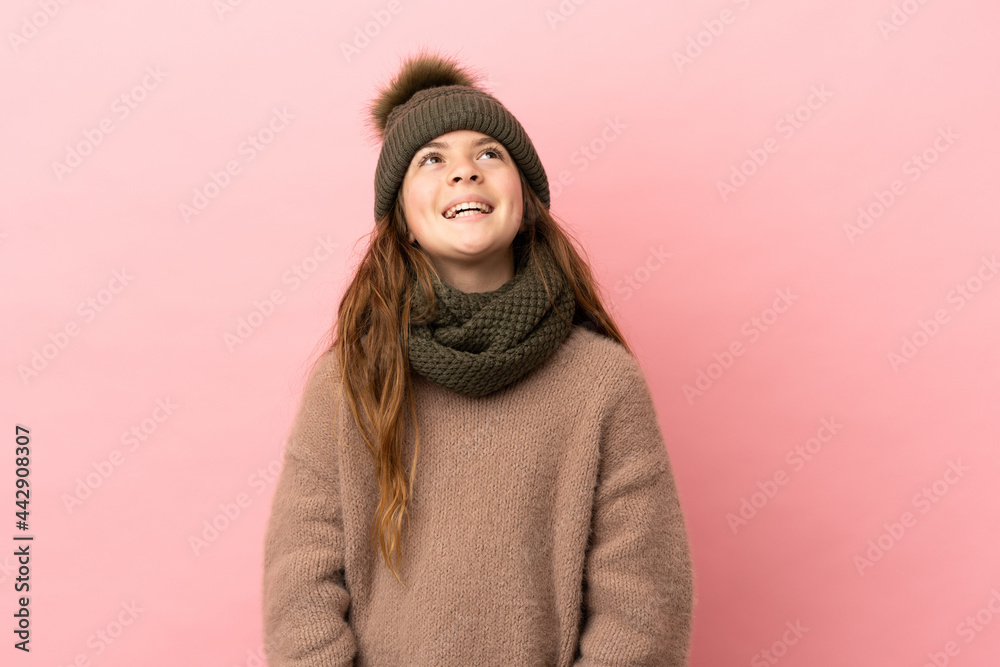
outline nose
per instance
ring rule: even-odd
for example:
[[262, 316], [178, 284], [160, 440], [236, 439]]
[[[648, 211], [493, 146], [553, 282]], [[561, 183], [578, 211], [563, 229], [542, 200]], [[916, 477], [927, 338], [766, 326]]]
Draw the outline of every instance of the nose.
[[475, 160], [470, 160], [466, 158], [461, 158], [453, 162], [453, 168], [450, 177], [453, 183], [458, 183], [464, 178], [474, 182], [482, 181], [482, 174]]

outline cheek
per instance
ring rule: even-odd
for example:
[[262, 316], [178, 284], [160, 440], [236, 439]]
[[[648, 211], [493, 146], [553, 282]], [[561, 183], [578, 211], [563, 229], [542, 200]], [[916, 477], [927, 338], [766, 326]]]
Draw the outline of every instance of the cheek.
[[522, 193], [517, 188], [510, 191], [509, 195], [512, 210], [519, 215], [522, 213], [523, 205]]
[[422, 188], [419, 183], [416, 182], [408, 184], [402, 191], [404, 210], [411, 212], [415, 215], [424, 214], [426, 209], [432, 206], [432, 196], [426, 188]]
[[515, 176], [513, 182], [509, 189], [509, 196], [513, 203], [513, 210], [520, 216], [523, 212], [523, 193], [519, 179]]

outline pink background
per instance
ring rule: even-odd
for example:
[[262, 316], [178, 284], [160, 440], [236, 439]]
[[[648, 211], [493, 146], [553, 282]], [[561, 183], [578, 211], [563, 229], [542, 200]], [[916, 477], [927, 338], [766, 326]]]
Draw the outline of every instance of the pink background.
[[[273, 2], [70, 2], [18, 0], [4, 3], [0, 140], [4, 439], [0, 468], [7, 520], [0, 557], [3, 664], [180, 665], [259, 665], [262, 539], [282, 449], [310, 362], [316, 357], [372, 221], [375, 148], [363, 135], [363, 107], [404, 56], [422, 43], [443, 49], [489, 74], [489, 86], [527, 128], [554, 184], [553, 210], [585, 246], [612, 310], [635, 347], [654, 395], [687, 518], [697, 575], [692, 665], [996, 665], [1000, 651], [1000, 541], [997, 530], [1000, 287], [997, 183], [1000, 5], [982, 0], [919, 3], [915, 0], [650, 2], [369, 3]], [[17, 423], [31, 428], [31, 656], [14, 650], [14, 432]], [[257, 324], [238, 345], [226, 343], [248, 317]], [[880, 215], [856, 227], [860, 206]], [[86, 154], [59, 170], [72, 146]], [[38, 353], [40, 372], [22, 377]], [[134, 427], [144, 439], [121, 438]]]

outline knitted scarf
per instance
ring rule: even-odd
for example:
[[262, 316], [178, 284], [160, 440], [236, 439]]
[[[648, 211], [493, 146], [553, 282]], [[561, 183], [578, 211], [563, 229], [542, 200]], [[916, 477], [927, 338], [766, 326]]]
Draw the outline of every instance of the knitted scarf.
[[[556, 306], [554, 308], [526, 247], [515, 251], [515, 275], [495, 291], [479, 293], [465, 293], [432, 277], [438, 312], [435, 321], [421, 325], [411, 324], [409, 335], [409, 358], [412, 369], [429, 380], [461, 394], [474, 397], [485, 396], [516, 381], [548, 358], [569, 335], [576, 308], [575, 293], [546, 247], [538, 244], [537, 253]], [[425, 307], [426, 297], [420, 284], [414, 281], [411, 312], [418, 313]]]

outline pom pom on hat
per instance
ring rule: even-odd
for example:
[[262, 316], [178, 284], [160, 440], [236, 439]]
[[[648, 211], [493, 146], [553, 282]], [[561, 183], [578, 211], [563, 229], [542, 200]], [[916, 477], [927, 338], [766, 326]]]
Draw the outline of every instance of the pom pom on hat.
[[452, 59], [426, 51], [422, 51], [405, 62], [390, 83], [379, 90], [378, 94], [368, 107], [369, 122], [380, 140], [384, 140], [384, 135], [388, 118], [393, 109], [409, 101], [418, 91], [430, 88], [455, 85], [477, 87], [479, 76], [468, 71]]

